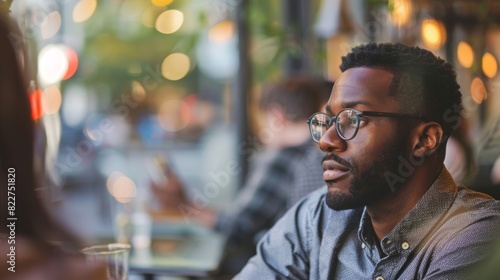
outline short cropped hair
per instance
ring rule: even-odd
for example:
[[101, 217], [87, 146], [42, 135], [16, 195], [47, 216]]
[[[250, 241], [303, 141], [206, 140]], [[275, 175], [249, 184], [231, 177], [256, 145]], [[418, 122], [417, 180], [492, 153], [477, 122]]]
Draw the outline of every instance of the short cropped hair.
[[326, 102], [330, 93], [331, 88], [327, 89], [326, 82], [323, 82], [318, 79], [305, 76], [293, 76], [271, 84], [265, 87], [259, 100], [259, 107], [264, 110], [271, 108], [273, 106], [277, 106], [283, 110], [287, 118], [292, 121], [297, 121], [306, 120], [313, 114], [319, 110]]
[[340, 67], [342, 72], [352, 68], [363, 67], [383, 69], [392, 73], [393, 77], [389, 95], [393, 96], [399, 104], [399, 109], [403, 113], [419, 114], [428, 119], [438, 122], [442, 127], [445, 134], [449, 136], [456, 127], [460, 113], [463, 109], [460, 88], [456, 80], [456, 74], [451, 65], [427, 50], [416, 47], [407, 46], [400, 43], [370, 43], [353, 48], [350, 53], [343, 57]]

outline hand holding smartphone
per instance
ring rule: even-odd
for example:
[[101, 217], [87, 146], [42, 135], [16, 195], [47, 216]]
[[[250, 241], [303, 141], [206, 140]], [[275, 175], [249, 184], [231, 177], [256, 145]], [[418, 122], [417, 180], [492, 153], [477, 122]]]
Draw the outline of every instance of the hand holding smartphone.
[[179, 213], [179, 205], [188, 203], [187, 197], [184, 191], [184, 187], [181, 181], [171, 168], [168, 160], [163, 156], [156, 155], [146, 161], [147, 170], [152, 180], [152, 182], [149, 187], [152, 195], [148, 204], [150, 214], [157, 217], [164, 216], [173, 215], [177, 216]]
[[167, 160], [164, 156], [156, 155], [146, 163], [147, 170], [151, 178], [156, 185], [162, 187], [166, 185], [168, 181], [168, 176], [167, 176], [169, 169], [170, 168]]

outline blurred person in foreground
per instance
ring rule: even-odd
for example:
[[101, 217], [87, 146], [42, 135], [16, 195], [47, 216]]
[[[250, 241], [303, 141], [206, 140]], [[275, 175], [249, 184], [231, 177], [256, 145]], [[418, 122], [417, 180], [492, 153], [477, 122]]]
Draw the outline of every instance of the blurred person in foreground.
[[106, 279], [104, 267], [98, 266], [88, 266], [79, 252], [78, 241], [73, 235], [51, 217], [38, 196], [40, 177], [41, 172], [35, 169], [34, 158], [34, 123], [31, 117], [30, 105], [27, 91], [28, 85], [22, 73], [22, 68], [17, 58], [21, 55], [22, 49], [12, 45], [10, 39], [12, 35], [19, 36], [18, 30], [7, 14], [0, 10], [0, 176], [2, 184], [2, 193], [0, 197], [0, 220], [2, 224], [0, 228], [0, 280], [73, 280]]
[[[310, 115], [323, 107], [327, 98], [323, 84], [315, 79], [299, 76], [295, 76], [271, 84], [264, 88], [259, 100], [259, 106], [263, 114], [263, 127], [259, 134], [266, 136], [262, 141], [264, 146], [262, 150], [255, 149], [257, 153], [253, 156], [247, 180], [229, 210], [223, 212], [200, 205], [186, 198], [182, 191], [183, 185], [171, 170], [167, 170], [168, 186], [152, 186], [154, 196], [163, 201], [165, 206], [170, 205], [185, 211], [185, 215], [205, 226], [224, 233], [228, 238], [228, 249], [230, 257], [226, 258], [233, 264], [227, 265], [227, 273], [238, 272], [246, 262], [255, 252], [255, 245], [262, 233], [270, 228], [286, 211], [299, 193], [310, 192], [324, 185], [321, 175], [321, 166], [319, 162], [310, 166], [303, 166], [302, 159], [306, 156], [322, 156], [320, 151], [310, 137], [306, 121]], [[297, 169], [309, 170], [310, 174], [317, 174], [303, 181], [301, 186], [294, 186], [294, 175]]]
[[289, 210], [261, 240], [257, 246], [257, 254], [234, 279], [474, 279], [473, 271], [487, 259], [500, 227], [500, 203], [485, 195], [456, 184], [443, 164], [447, 138], [456, 127], [462, 107], [461, 96], [454, 71], [449, 63], [420, 48], [391, 43], [379, 44], [372, 43], [356, 47], [342, 59], [341, 69], [343, 73], [336, 81], [326, 108], [327, 114], [317, 113], [310, 118], [311, 135], [325, 153], [323, 161], [323, 178], [328, 186], [309, 195]]

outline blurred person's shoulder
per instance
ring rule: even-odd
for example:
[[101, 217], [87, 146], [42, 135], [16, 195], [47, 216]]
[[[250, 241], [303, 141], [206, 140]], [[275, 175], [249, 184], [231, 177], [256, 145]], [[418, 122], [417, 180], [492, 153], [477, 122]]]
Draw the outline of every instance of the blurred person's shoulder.
[[103, 280], [107, 279], [105, 266], [101, 264], [91, 264], [85, 261], [84, 257], [77, 253], [61, 252], [55, 253], [45, 252], [34, 246], [33, 241], [20, 237], [15, 239], [15, 244], [9, 244], [5, 242], [0, 242], [0, 252], [3, 252], [0, 256], [1, 267], [0, 274], [0, 279], [9, 280]]

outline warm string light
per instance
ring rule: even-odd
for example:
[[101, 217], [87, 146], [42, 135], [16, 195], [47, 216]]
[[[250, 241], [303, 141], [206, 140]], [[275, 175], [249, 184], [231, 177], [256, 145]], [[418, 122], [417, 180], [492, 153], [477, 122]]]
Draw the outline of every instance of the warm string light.
[[389, 0], [388, 7], [389, 5], [390, 13], [390, 19], [395, 25], [400, 26], [406, 25], [410, 20], [413, 12], [413, 4], [411, 0]]
[[474, 61], [474, 53], [472, 47], [466, 42], [462, 41], [458, 43], [457, 50], [457, 58], [460, 65], [465, 68], [470, 68], [472, 65]]
[[437, 20], [433, 19], [426, 19], [422, 21], [421, 27], [422, 39], [424, 44], [427, 48], [436, 50], [440, 48], [446, 41], [446, 31], [443, 23]]
[[487, 91], [486, 87], [484, 83], [480, 78], [476, 77], [475, 77], [472, 82], [470, 88], [471, 96], [474, 102], [478, 104], [481, 104], [487, 97]]
[[489, 78], [494, 78], [496, 75], [498, 71], [498, 64], [496, 58], [489, 52], [485, 52], [482, 58], [482, 70], [485, 75]]
[[[473, 48], [469, 43], [462, 41], [457, 45], [457, 58], [458, 62], [462, 67], [466, 68], [470, 68], [473, 66], [475, 57]], [[470, 92], [472, 99], [475, 103], [480, 104], [487, 98], [488, 92], [487, 88], [483, 80], [478, 77], [474, 77], [470, 85]], [[481, 59], [481, 68], [486, 78], [490, 78], [491, 79], [495, 77], [498, 71], [498, 63], [494, 55], [489, 52], [485, 52]]]

